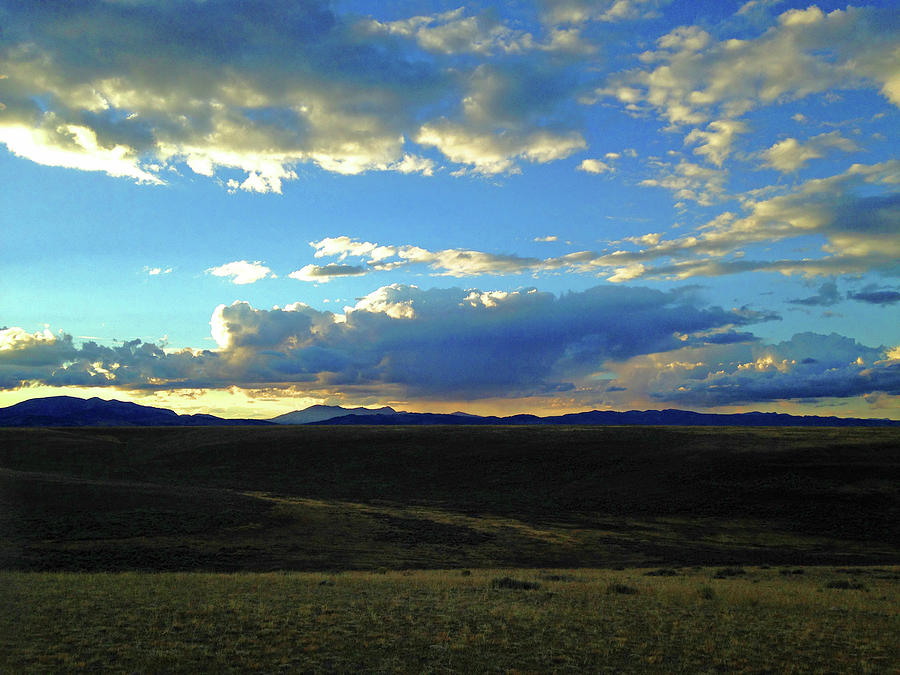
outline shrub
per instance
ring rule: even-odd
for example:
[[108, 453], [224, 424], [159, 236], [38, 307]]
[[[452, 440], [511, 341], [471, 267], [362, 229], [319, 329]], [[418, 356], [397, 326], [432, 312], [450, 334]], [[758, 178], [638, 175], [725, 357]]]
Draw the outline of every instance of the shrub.
[[461, 576], [466, 577], [471, 576], [472, 573], [471, 570], [466, 569], [461, 571]]
[[717, 597], [714, 589], [709, 586], [701, 586], [698, 590], [700, 597], [705, 600], [713, 600]]
[[715, 573], [714, 578], [720, 579], [734, 577], [744, 575], [747, 573], [743, 568], [737, 567], [730, 567], [728, 568], [723, 568], [719, 570]]
[[678, 572], [676, 570], [668, 568], [664, 568], [656, 570], [652, 570], [645, 573], [645, 576], [657, 576], [670, 577], [677, 576]]
[[504, 577], [500, 578], [497, 578], [492, 581], [492, 588], [508, 589], [533, 590], [540, 588], [540, 583], [516, 579], [509, 577]]
[[542, 580], [556, 582], [572, 582], [579, 581], [579, 579], [573, 575], [563, 574], [542, 574], [540, 577]]
[[619, 583], [612, 583], [607, 588], [607, 593], [612, 594], [620, 594], [633, 595], [638, 593], [638, 590], [634, 587]]
[[826, 588], [834, 589], [855, 590], [866, 590], [864, 584], [858, 582], [846, 580], [839, 580], [831, 582], [826, 585]]

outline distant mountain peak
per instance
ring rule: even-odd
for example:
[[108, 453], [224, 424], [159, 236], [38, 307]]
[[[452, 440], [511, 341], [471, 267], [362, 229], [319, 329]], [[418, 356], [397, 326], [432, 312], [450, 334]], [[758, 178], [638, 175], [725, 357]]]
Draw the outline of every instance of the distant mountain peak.
[[0, 427], [119, 426], [216, 426], [290, 424], [438, 425], [590, 425], [727, 426], [812, 426], [849, 427], [900, 426], [900, 421], [884, 419], [869, 419], [789, 415], [784, 413], [756, 412], [724, 414], [704, 413], [673, 409], [618, 412], [597, 410], [546, 417], [524, 414], [503, 417], [474, 415], [462, 412], [448, 414], [403, 412], [387, 406], [379, 408], [347, 408], [319, 404], [281, 415], [270, 420], [244, 419], [226, 419], [206, 414], [180, 415], [171, 410], [115, 400], [106, 400], [96, 397], [86, 399], [69, 396], [53, 396], [28, 400], [0, 409]]
[[225, 426], [270, 424], [262, 420], [226, 419], [206, 414], [180, 415], [169, 409], [141, 405], [136, 403], [116, 400], [106, 400], [96, 397], [86, 399], [69, 396], [53, 396], [31, 399], [0, 409], [0, 426], [31, 427], [122, 426]]
[[315, 404], [304, 409], [290, 412], [271, 418], [270, 421], [280, 424], [305, 424], [346, 416], [394, 415], [398, 412], [387, 406], [375, 409], [361, 407], [349, 408], [319, 404]]

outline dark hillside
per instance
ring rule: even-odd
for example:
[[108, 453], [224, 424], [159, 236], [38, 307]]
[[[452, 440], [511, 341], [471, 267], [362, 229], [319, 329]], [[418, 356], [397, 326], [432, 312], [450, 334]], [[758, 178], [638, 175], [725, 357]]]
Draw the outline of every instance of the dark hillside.
[[38, 564], [41, 553], [83, 551], [156, 545], [154, 556], [170, 561], [160, 550], [169, 547], [182, 568], [425, 566], [508, 564], [633, 564], [637, 562], [751, 562], [900, 561], [900, 432], [895, 429], [793, 429], [609, 427], [283, 427], [214, 428], [0, 429], [0, 463], [5, 535], [18, 545], [6, 549], [4, 565], [16, 567]]

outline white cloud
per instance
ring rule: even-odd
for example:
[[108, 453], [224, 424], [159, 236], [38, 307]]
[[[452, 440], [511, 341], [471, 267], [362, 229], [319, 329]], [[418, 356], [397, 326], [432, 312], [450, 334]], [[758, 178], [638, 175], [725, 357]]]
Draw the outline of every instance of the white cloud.
[[298, 270], [291, 272], [288, 276], [291, 278], [308, 282], [317, 282], [322, 283], [327, 282], [333, 278], [340, 277], [358, 276], [366, 274], [368, 271], [365, 267], [348, 265], [344, 265], [336, 263], [330, 263], [324, 266], [307, 265]]
[[164, 183], [159, 177], [142, 168], [140, 160], [133, 148], [119, 144], [109, 146], [101, 144], [93, 130], [87, 127], [63, 122], [54, 113], [46, 113], [41, 119], [38, 126], [32, 127], [21, 124], [0, 124], [0, 143], [5, 144], [8, 150], [14, 154], [42, 165], [56, 166], [87, 171], [100, 171], [114, 177], [130, 178], [140, 183], [157, 184]]
[[695, 128], [684, 139], [685, 144], [699, 143], [698, 147], [694, 149], [694, 154], [705, 156], [707, 160], [721, 168], [724, 160], [732, 153], [732, 145], [739, 134], [747, 133], [747, 125], [741, 121], [733, 120], [719, 120], [708, 123], [706, 132]]
[[614, 167], [598, 159], [586, 159], [581, 162], [577, 168], [582, 171], [595, 174], [610, 173], [615, 171]]
[[164, 267], [145, 267], [144, 270], [147, 274], [151, 276], [155, 276], [169, 274], [173, 271], [173, 267], [162, 268]]
[[218, 350], [166, 352], [158, 346], [135, 340], [110, 348], [87, 342], [74, 347], [70, 336], [30, 335], [20, 329], [0, 330], [0, 346], [13, 343], [14, 349], [0, 348], [0, 387], [15, 387], [27, 382], [63, 386], [103, 386], [134, 390], [181, 388], [288, 388], [313, 394], [368, 392], [369, 396], [397, 392], [405, 396], [441, 399], [554, 394], [574, 388], [573, 381], [587, 380], [608, 359], [624, 360], [636, 355], [674, 349], [682, 344], [680, 335], [719, 330], [748, 321], [734, 312], [692, 304], [681, 295], [643, 288], [601, 287], [558, 297], [532, 289], [505, 291], [453, 288], [424, 290], [396, 284], [378, 289], [345, 308], [342, 315], [315, 310], [302, 303], [264, 311], [243, 302], [217, 306], [210, 319], [210, 329]]
[[275, 277], [271, 270], [260, 261], [249, 262], [244, 260], [227, 263], [207, 270], [207, 273], [220, 277], [231, 277], [231, 281], [236, 284], [241, 285], [254, 283], [267, 277]]
[[672, 191], [675, 198], [680, 201], [693, 201], [705, 206], [711, 205], [717, 201], [723, 196], [725, 189], [724, 185], [728, 173], [723, 169], [714, 169], [681, 159], [677, 165], [665, 164], [659, 164], [659, 177], [645, 179], [639, 184], [651, 187], [661, 187]]
[[[297, 166], [307, 163], [342, 175], [384, 170], [432, 175], [437, 166], [421, 152], [433, 146], [465, 170], [486, 175], [516, 170], [518, 161], [549, 163], [585, 146], [580, 132], [562, 109], [572, 105], [577, 92], [571, 75], [595, 49], [576, 28], [549, 27], [537, 36], [503, 22], [490, 12], [471, 16], [461, 10], [388, 22], [339, 15], [321, 0], [260, 0], [250, 5], [238, 0], [193, 3], [188, 13], [177, 3], [68, 3], [64, 11], [46, 4], [12, 3], [4, 14], [4, 96], [0, 140], [12, 152], [43, 164], [104, 172], [142, 182], [162, 183], [161, 173], [184, 164], [197, 176], [215, 177], [221, 170], [237, 169], [245, 175], [220, 179], [229, 190], [281, 193], [284, 182], [297, 179]], [[84, 58], [84, 54], [103, 54], [102, 60]], [[472, 61], [458, 59], [465, 52]]]
[[[785, 274], [828, 275], [865, 272], [870, 270], [897, 271], [900, 258], [900, 195], [896, 192], [900, 181], [900, 161], [893, 160], [875, 165], [854, 164], [846, 172], [826, 178], [808, 180], [791, 192], [761, 200], [744, 199], [745, 216], [724, 212], [692, 233], [676, 239], [662, 240], [641, 251], [618, 251], [592, 261], [593, 265], [627, 266], [639, 263], [645, 266], [644, 276], [683, 279], [698, 276], [714, 276], [750, 271], [777, 271]], [[751, 260], [740, 257], [745, 246], [761, 242], [770, 242], [817, 235], [825, 240], [820, 257], [773, 260]], [[681, 182], [673, 178], [656, 184], [686, 191]]]
[[658, 9], [671, 0], [542, 0], [543, 20], [551, 25], [568, 24], [577, 25], [592, 21], [598, 21], [611, 23], [628, 20], [648, 19], [659, 16]]
[[803, 143], [791, 137], [777, 143], [760, 154], [764, 161], [764, 165], [775, 169], [783, 173], [795, 171], [801, 168], [810, 160], [825, 157], [830, 148], [850, 152], [858, 150], [858, 146], [851, 140], [843, 137], [838, 131], [813, 136]]
[[697, 27], [682, 27], [658, 40], [659, 50], [645, 53], [641, 59], [650, 67], [627, 71], [611, 77], [605, 86], [597, 90], [598, 96], [615, 98], [631, 109], [652, 109], [675, 125], [702, 125], [714, 119], [735, 120], [752, 109], [840, 89], [876, 88], [894, 105], [900, 106], [900, 63], [894, 55], [900, 46], [900, 30], [891, 19], [891, 10], [851, 7], [826, 13], [812, 6], [805, 10], [792, 10], [780, 15], [778, 24], [756, 38], [713, 40]]
[[521, 133], [514, 132], [499, 134], [489, 129], [475, 130], [469, 126], [444, 119], [422, 125], [415, 139], [421, 145], [435, 147], [452, 162], [471, 166], [475, 173], [488, 175], [518, 171], [515, 159], [521, 159], [532, 162], [544, 163], [562, 159], [587, 146], [580, 133], [574, 132], [559, 133], [548, 130], [528, 130]]

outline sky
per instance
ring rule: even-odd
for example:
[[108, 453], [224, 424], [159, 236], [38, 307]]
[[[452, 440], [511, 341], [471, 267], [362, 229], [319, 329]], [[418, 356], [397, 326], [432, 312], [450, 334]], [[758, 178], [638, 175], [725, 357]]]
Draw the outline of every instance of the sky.
[[264, 418], [316, 404], [500, 414], [675, 408], [714, 412], [760, 411], [900, 419], [900, 16], [894, 0], [857, 4], [779, 0], [512, 0], [496, 3], [431, 0], [73, 0], [45, 2], [0, 1], [0, 406], [46, 395], [97, 396], [223, 416]]

